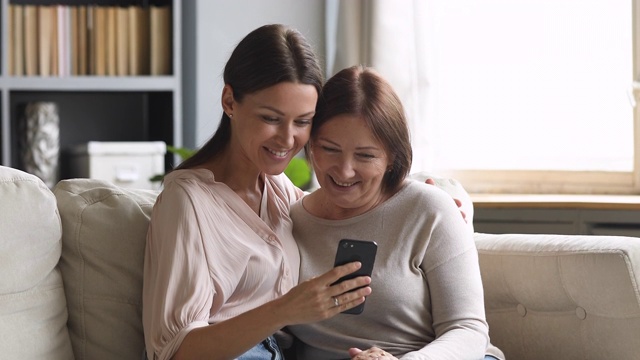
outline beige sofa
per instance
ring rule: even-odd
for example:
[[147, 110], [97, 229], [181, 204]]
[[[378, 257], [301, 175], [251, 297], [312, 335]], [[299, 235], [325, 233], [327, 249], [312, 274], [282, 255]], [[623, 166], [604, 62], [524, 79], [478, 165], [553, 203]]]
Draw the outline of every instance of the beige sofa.
[[[157, 192], [146, 190], [126, 190], [102, 181], [83, 179], [61, 181], [52, 192], [35, 176], [0, 166], [0, 359], [90, 359], [140, 359], [144, 354], [141, 314], [141, 291], [144, 242], [147, 224]], [[504, 351], [507, 359], [563, 359], [640, 359], [640, 239], [608, 236], [494, 235], [476, 233], [492, 342]], [[443, 187], [460, 197], [460, 186], [453, 182]]]

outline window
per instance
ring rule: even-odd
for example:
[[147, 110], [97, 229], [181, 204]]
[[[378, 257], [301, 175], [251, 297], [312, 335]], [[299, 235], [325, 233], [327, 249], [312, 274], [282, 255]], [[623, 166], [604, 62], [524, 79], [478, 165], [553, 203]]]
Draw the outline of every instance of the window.
[[635, 106], [634, 79], [638, 79], [639, 44], [634, 23], [640, 20], [633, 0], [461, 0], [451, 1], [429, 0], [425, 10], [425, 20], [428, 24], [429, 106], [428, 119], [431, 123], [433, 160], [436, 171], [458, 178], [469, 192], [571, 193], [638, 193], [640, 189], [640, 138], [637, 125], [638, 112]]

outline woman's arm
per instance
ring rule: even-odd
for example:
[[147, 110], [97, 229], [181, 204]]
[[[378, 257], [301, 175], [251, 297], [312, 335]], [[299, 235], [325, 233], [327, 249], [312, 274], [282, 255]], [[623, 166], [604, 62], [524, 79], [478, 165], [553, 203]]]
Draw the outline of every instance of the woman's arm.
[[477, 252], [472, 234], [460, 216], [456, 208], [446, 196], [439, 196], [437, 202], [431, 202], [437, 208], [433, 214], [433, 229], [422, 265], [430, 295], [432, 323], [436, 339], [420, 350], [405, 354], [401, 359], [457, 359], [482, 359], [489, 343], [488, 326], [485, 319], [484, 296]]
[[189, 358], [225, 359], [235, 358], [271, 335], [285, 325], [321, 320], [361, 303], [371, 290], [368, 286], [355, 292], [339, 296], [340, 307], [335, 307], [332, 297], [370, 283], [370, 278], [361, 278], [333, 286], [329, 286], [342, 276], [354, 271], [360, 264], [350, 264], [331, 270], [326, 274], [299, 285], [280, 298], [215, 325], [208, 325], [209, 318], [223, 306], [224, 294], [234, 290], [231, 284], [228, 289], [213, 280], [207, 256], [216, 256], [205, 252], [202, 230], [198, 223], [198, 215], [185, 190], [173, 184], [168, 186], [159, 198], [153, 211], [147, 241], [143, 290], [143, 321], [148, 357], [152, 359]]
[[[337, 267], [318, 277], [302, 283], [283, 296], [277, 299], [228, 320], [212, 325], [195, 329], [187, 334], [173, 359], [228, 359], [237, 357], [284, 326], [296, 324], [308, 323], [323, 320], [362, 303], [371, 290], [368, 286], [356, 291], [343, 294], [345, 292], [369, 284], [370, 278], [362, 277], [331, 286], [339, 278], [358, 269], [360, 263], [351, 263], [340, 267]], [[334, 296], [338, 297], [340, 305], [336, 307], [333, 300]]]

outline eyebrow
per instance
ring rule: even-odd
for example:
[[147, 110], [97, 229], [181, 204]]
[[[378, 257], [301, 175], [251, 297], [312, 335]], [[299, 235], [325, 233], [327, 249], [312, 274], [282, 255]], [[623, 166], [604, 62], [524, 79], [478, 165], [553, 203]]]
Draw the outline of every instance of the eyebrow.
[[[374, 146], [366, 146], [362, 147], [356, 147], [356, 150], [370, 150], [381, 151], [382, 149], [378, 147]], [[326, 138], [320, 137], [319, 136], [318, 140], [322, 140], [330, 143], [338, 147], [340, 147], [339, 144], [336, 143]]]
[[[262, 105], [264, 106], [260, 106], [260, 108], [266, 109], [274, 112], [280, 115], [280, 116], [284, 116], [285, 114], [281, 111], [273, 107], [266, 105]], [[296, 117], [302, 117], [311, 116], [315, 114], [315, 109], [314, 111], [310, 111], [310, 112], [299, 115]]]

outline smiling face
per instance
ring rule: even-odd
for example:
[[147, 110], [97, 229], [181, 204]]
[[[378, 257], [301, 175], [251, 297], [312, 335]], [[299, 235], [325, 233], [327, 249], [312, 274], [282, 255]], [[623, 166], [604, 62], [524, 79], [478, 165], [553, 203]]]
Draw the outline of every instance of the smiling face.
[[232, 115], [231, 121], [232, 133], [231, 145], [229, 149], [237, 166], [244, 166], [270, 175], [274, 175], [282, 173], [291, 160], [301, 149], [309, 139], [312, 120], [318, 95], [315, 86], [289, 82], [283, 82], [267, 88], [247, 95], [240, 102], [234, 101], [231, 88], [227, 86], [223, 92], [223, 106], [226, 113]]
[[391, 163], [387, 151], [384, 146], [375, 136], [364, 120], [359, 116], [348, 114], [343, 114], [328, 120], [318, 131], [311, 144], [313, 164], [321, 189], [317, 190], [322, 199], [325, 217], [336, 218], [347, 218], [361, 214], [373, 208], [386, 199], [382, 184], [384, 176]]

